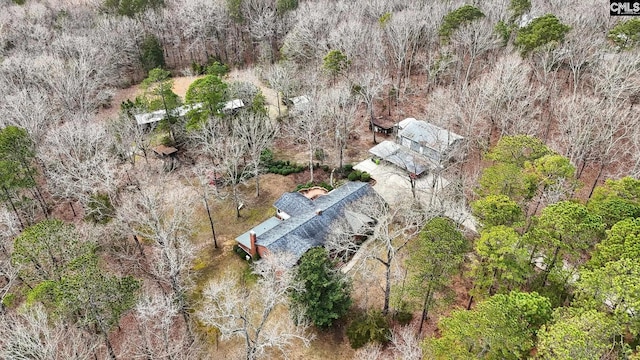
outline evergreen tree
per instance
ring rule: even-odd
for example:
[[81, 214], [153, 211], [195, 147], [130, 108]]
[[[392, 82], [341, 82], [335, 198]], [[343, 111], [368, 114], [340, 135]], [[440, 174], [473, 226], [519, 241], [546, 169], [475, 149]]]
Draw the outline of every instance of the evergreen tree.
[[306, 315], [316, 326], [325, 328], [331, 326], [334, 321], [345, 315], [352, 303], [350, 295], [351, 285], [343, 275], [334, 268], [326, 250], [319, 247], [310, 250], [302, 257], [294, 280], [302, 285], [302, 291], [293, 291], [291, 295], [294, 305], [302, 307], [305, 311]]

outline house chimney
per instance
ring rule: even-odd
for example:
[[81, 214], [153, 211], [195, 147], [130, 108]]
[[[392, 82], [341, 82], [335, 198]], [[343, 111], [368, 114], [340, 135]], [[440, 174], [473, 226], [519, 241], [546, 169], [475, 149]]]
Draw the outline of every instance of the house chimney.
[[257, 250], [256, 245], [256, 234], [254, 231], [250, 231], [249, 235], [250, 239], [250, 249], [251, 257], [254, 258], [256, 254]]
[[316, 209], [316, 211], [315, 211], [318, 216], [322, 215], [323, 211], [320, 209]]

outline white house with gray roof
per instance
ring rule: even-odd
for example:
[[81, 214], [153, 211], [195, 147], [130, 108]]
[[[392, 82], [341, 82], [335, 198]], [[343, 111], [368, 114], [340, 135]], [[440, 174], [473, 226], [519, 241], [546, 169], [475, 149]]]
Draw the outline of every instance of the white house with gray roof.
[[398, 123], [397, 143], [425, 156], [434, 163], [438, 164], [443, 161], [455, 146], [465, 138], [452, 132], [430, 123], [412, 118], [408, 118]]
[[449, 160], [452, 152], [464, 138], [452, 132], [427, 122], [408, 118], [397, 123], [396, 142], [385, 140], [368, 151], [375, 157], [389, 162], [416, 176], [419, 176], [431, 169], [439, 169]]

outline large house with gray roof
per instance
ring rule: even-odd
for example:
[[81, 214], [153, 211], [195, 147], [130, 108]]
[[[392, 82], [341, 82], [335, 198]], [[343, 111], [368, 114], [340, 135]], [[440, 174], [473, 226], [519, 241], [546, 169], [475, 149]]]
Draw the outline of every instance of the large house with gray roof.
[[440, 127], [425, 121], [417, 120], [413, 118], [408, 118], [398, 123], [397, 143], [427, 157], [432, 163], [437, 164], [441, 163], [458, 143], [463, 140], [463, 137]]
[[330, 232], [333, 223], [339, 219], [344, 219], [353, 228], [361, 227], [374, 220], [363, 215], [349, 210], [348, 206], [356, 201], [374, 193], [370, 185], [363, 182], [349, 182], [323, 195], [319, 196], [313, 200], [298, 192], [284, 193], [274, 204], [276, 211], [276, 216], [272, 217], [236, 238], [237, 243], [249, 256], [254, 257], [258, 254], [264, 256], [273, 253], [286, 252], [294, 255], [295, 262], [311, 248], [323, 245]]
[[397, 125], [396, 141], [383, 141], [368, 151], [377, 158], [387, 161], [407, 171], [415, 176], [419, 176], [429, 170], [441, 168], [450, 158], [452, 152], [464, 138], [459, 135], [430, 123], [412, 118], [401, 120]]

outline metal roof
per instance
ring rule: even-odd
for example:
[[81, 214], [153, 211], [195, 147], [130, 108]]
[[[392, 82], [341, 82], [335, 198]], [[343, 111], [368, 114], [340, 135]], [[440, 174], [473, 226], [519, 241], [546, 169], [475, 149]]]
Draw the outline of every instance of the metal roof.
[[244, 107], [244, 104], [242, 100], [240, 99], [234, 99], [225, 103], [225, 104], [222, 109], [223, 112], [228, 111], [230, 111]]
[[[159, 110], [147, 113], [144, 113], [133, 115], [138, 125], [148, 124], [160, 121], [166, 118], [166, 110]], [[203, 103], [195, 103], [193, 104], [188, 104], [175, 108], [172, 112], [175, 116], [182, 117], [186, 116], [189, 111], [201, 109], [204, 105]], [[234, 99], [225, 103], [221, 111], [231, 111], [240, 108], [244, 107], [244, 102], [240, 99]]]
[[236, 241], [247, 248], [251, 248], [250, 239], [250, 232], [254, 231], [257, 237], [277, 226], [282, 222], [277, 217], [272, 217], [261, 223], [252, 229], [242, 234], [235, 239]]
[[149, 113], [135, 114], [134, 117], [138, 125], [140, 125], [152, 123], [160, 121], [164, 119], [166, 115], [166, 111], [164, 110], [158, 110]]
[[398, 144], [391, 141], [384, 141], [369, 150], [370, 153], [407, 171], [416, 175], [420, 175], [431, 167], [429, 162], [426, 157], [410, 150]]

